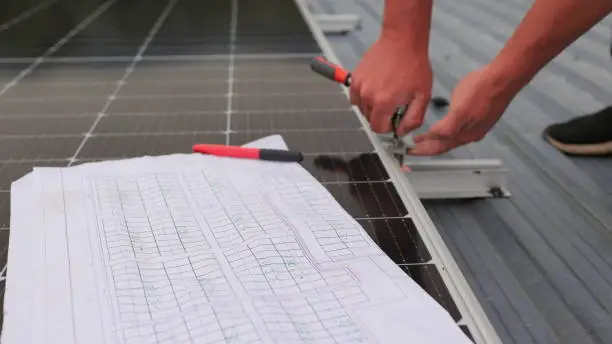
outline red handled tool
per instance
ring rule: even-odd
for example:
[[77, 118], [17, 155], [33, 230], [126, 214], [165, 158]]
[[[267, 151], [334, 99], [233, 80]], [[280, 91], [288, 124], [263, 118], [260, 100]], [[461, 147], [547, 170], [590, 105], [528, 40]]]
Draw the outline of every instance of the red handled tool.
[[263, 160], [281, 162], [299, 162], [303, 160], [303, 155], [299, 152], [283, 150], [268, 149], [264, 149], [236, 146], [213, 144], [195, 144], [193, 147], [193, 151], [197, 153], [226, 157]]
[[311, 63], [311, 69], [315, 72], [331, 80], [349, 87], [350, 83], [351, 73], [345, 70], [341, 67], [330, 62], [322, 56], [317, 56], [319, 57], [315, 57]]

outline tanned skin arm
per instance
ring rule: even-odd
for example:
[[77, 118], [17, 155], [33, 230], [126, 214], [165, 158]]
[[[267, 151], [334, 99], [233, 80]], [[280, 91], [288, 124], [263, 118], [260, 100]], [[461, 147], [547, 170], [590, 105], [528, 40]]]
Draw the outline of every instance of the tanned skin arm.
[[517, 93], [546, 65], [566, 48], [600, 21], [606, 17], [612, 10], [612, 0], [536, 0], [504, 47], [487, 68], [496, 81], [496, 85], [509, 92]]
[[385, 3], [382, 28], [381, 32], [382, 36], [397, 37], [398, 41], [404, 43], [420, 52], [427, 54], [428, 52], [432, 13], [433, 0], [386, 0]]

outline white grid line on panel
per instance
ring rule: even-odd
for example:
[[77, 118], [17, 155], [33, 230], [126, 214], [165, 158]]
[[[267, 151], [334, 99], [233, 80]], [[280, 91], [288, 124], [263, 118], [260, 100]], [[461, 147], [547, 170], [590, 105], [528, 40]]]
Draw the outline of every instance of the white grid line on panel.
[[0, 114], [0, 122], [5, 119], [42, 119], [49, 118], [58, 119], [75, 118], [75, 117], [79, 118], [90, 117], [93, 119], [97, 114], [93, 113], [69, 113], [47, 114], [29, 114], [23, 113], [25, 114]]
[[[63, 158], [29, 159], [12, 159], [0, 160], [0, 164], [17, 163], [50, 163], [69, 162], [71, 157], [67, 157]], [[301, 153], [305, 156], [335, 155], [352, 155], [367, 154], [378, 153], [374, 151], [363, 152], [365, 151], [361, 150], [359, 151], [337, 151], [311, 152]], [[74, 159], [73, 164], [77, 162], [87, 162], [103, 160], [109, 160], [124, 159], [128, 157], [122, 156], [117, 156], [115, 157], [90, 157], [78, 159]], [[186, 152], [191, 153], [190, 148], [192, 147], [187, 147]]]
[[[336, 152], [318, 151], [313, 152], [303, 152], [302, 155], [307, 157], [314, 156], [314, 157], [324, 155], [353, 155], [374, 153], [375, 152], [353, 151], [340, 151]], [[131, 156], [94, 156], [81, 159], [76, 159], [75, 162], [80, 161], [104, 161], [121, 159], [134, 158]], [[184, 152], [160, 153], [150, 154], [154, 157], [162, 154], [164, 155], [169, 154], [180, 153], [191, 154], [191, 145], [187, 146]], [[56, 161], [65, 161], [69, 159], [59, 159]], [[0, 164], [6, 162], [1, 160], [0, 160]]]
[[5, 31], [14, 26], [30, 18], [35, 14], [57, 2], [59, 0], [47, 0], [37, 5], [32, 7], [24, 12], [0, 25], [0, 32]]
[[0, 97], [19, 82], [41, 64], [46, 61], [46, 59], [57, 51], [62, 47], [76, 35], [84, 29], [91, 23], [110, 8], [118, 0], [108, 0], [97, 8], [87, 17], [57, 42], [43, 53], [43, 54], [34, 60], [27, 68], [23, 70], [0, 90]]
[[[53, 87], [87, 85], [101, 86], [113, 83], [115, 83], [110, 81], [66, 80], [50, 80], [46, 81], [29, 81], [26, 83], [21, 83], [21, 85], [27, 84], [29, 86], [43, 86], [51, 88]], [[319, 84], [317, 80], [311, 79], [301, 79], [283, 78], [279, 79], [265, 78], [260, 79], [236, 79], [234, 84], [262, 84], [262, 85], [275, 83], [306, 84]], [[168, 88], [172, 88], [176, 85], [190, 84], [197, 85], [220, 84], [227, 83], [227, 79], [208, 79], [204, 81], [193, 78], [184, 78], [186, 79], [176, 78], [171, 80], [167, 80], [165, 84]], [[149, 85], [152, 81], [145, 79], [143, 80], [130, 80], [125, 83], [129, 85]], [[17, 99], [20, 97], [7, 97], [6, 100]], [[324, 92], [325, 95], [334, 93]], [[199, 69], [192, 69], [195, 73]], [[251, 93], [247, 93], [243, 95], [252, 95]], [[189, 71], [190, 69], [182, 69], [185, 71]], [[258, 95], [260, 93], [254, 93]]]
[[211, 54], [189, 55], [154, 55], [145, 57], [145, 60], [150, 61], [168, 61], [210, 60], [229, 59], [233, 55], [235, 60], [264, 59], [262, 60], [273, 59], [303, 59], [312, 58], [320, 55], [320, 52], [314, 52], [310, 53], [271, 53], [249, 54], [242, 54], [238, 53], [230, 54]]
[[354, 219], [359, 221], [360, 220], [364, 221], [365, 220], [392, 220], [407, 219], [411, 218], [409, 214], [406, 215], [402, 216], [398, 216], [380, 217], [354, 217]]
[[5, 139], [23, 139], [46, 138], [52, 139], [56, 138], [58, 139], [65, 138], [69, 138], [82, 137], [86, 136], [86, 133], [77, 133], [65, 134], [58, 133], [54, 134], [1, 134], [0, 142]]
[[237, 32], [238, 10], [238, 0], [232, 0], [231, 3], [230, 36], [230, 47], [229, 66], [228, 77], [227, 108], [226, 113], [227, 117], [226, 122], [226, 145], [229, 145], [230, 141], [231, 119], [232, 112], [233, 94], [234, 74], [235, 62], [236, 40]]
[[33, 158], [35, 159], [11, 159], [1, 160], [0, 158], [0, 164], [21, 163], [54, 163], [67, 162], [69, 158], [53, 158], [41, 159], [37, 159]]
[[[261, 109], [232, 111], [234, 115], [239, 114], [247, 114], [251, 115], [264, 114], [277, 114], [281, 113], [290, 116], [293, 114], [314, 113], [331, 112], [336, 112], [351, 111], [347, 108], [327, 109], [318, 109], [320, 110], [305, 108], [290, 108], [286, 109], [269, 109], [271, 110]], [[162, 112], [123, 112], [107, 113], [100, 116], [104, 117], [127, 116], [166, 116], [189, 115], [201, 114], [202, 115], [215, 115], [224, 114], [224, 111], [212, 110], [205, 111], [184, 111]], [[0, 114], [0, 122], [4, 119], [20, 119], [29, 118], [33, 119], [38, 118], [55, 118], [62, 119], [76, 117], [93, 117], [98, 115], [94, 113], [66, 113], [62, 114]]]
[[[277, 114], [282, 113], [291, 116], [292, 114], [332, 112], [337, 112], [350, 111], [350, 108], [329, 108], [323, 109], [301, 108], [290, 108], [284, 109], [251, 109], [237, 110], [233, 111], [233, 114]], [[109, 117], [113, 116], [161, 116], [166, 115], [170, 116], [187, 114], [216, 115], [223, 113], [223, 111], [213, 110], [206, 110], [204, 111], [185, 111], [163, 112], [120, 112], [103, 114], [102, 117], [107, 116]], [[85, 116], [97, 116], [93, 113], [71, 113], [67, 114], [0, 114], [0, 121], [5, 118], [61, 118]]]
[[354, 181], [319, 181], [321, 184], [326, 185], [334, 185], [361, 184], [366, 185], [373, 184], [390, 183], [390, 181], [388, 178], [384, 180], [374, 180]]
[[[235, 80], [235, 84], [261, 84], [280, 83], [303, 84], [319, 84], [318, 80], [314, 79], [306, 79], [302, 78], [298, 79], [294, 78], [256, 78], [240, 79], [241, 78]], [[66, 85], [104, 85], [114, 83], [109, 81], [81, 80], [59, 80], [38, 81], [28, 81], [26, 85], [43, 85], [46, 87], [50, 87]], [[164, 85], [170, 88], [175, 87], [172, 85], [192, 84], [196, 85], [200, 84], [204, 85], [211, 84], [216, 84], [227, 83], [227, 78], [219, 79], [208, 79], [204, 80], [193, 78], [175, 78], [171, 80], [166, 80]], [[152, 81], [145, 79], [141, 80], [130, 80], [125, 83], [129, 85], [148, 85]], [[207, 68], [196, 68], [192, 69], [186, 68], [182, 68], [183, 71], [191, 71], [196, 72]], [[12, 99], [16, 97], [3, 98], [6, 99]], [[324, 94], [330, 94], [328, 91]]]
[[[265, 135], [269, 135], [275, 133], [323, 133], [328, 132], [332, 133], [342, 131], [362, 132], [364, 128], [348, 127], [343, 128], [310, 128], [292, 129], [278, 128], [272, 129], [224, 130], [180, 131], [166, 132], [162, 131], [140, 132], [116, 132], [94, 133], [87, 132], [85, 133], [68, 133], [64, 134], [60, 133], [50, 134], [1, 134], [0, 143], [2, 139], [18, 139], [41, 138], [69, 138], [82, 137], [86, 138], [99, 137], [120, 137], [143, 136], [167, 136], [219, 134], [225, 135], [230, 134], [243, 134], [252, 133]], [[78, 159], [72, 158], [76, 161]]]
[[[125, 62], [131, 62], [132, 56], [78, 56], [73, 57], [52, 57], [45, 59], [45, 63], [102, 63]], [[153, 62], [157, 61], [162, 62], [181, 61], [185, 61], [230, 60], [230, 54], [195, 54], [193, 55], [161, 55], [143, 56], [141, 61], [146, 61]], [[314, 52], [310, 53], [273, 53], [251, 54], [234, 54], [236, 60], [242, 60], [259, 59], [263, 60], [274, 59], [307, 59], [320, 55], [320, 52]], [[33, 63], [37, 58], [24, 58], [18, 57], [16, 58], [0, 58], [0, 64], [17, 63]]]
[[[431, 259], [430, 260], [422, 262], [412, 263], [394, 263], [397, 265], [401, 267], [419, 266], [426, 265], [434, 265], [438, 263], [435, 260]], [[458, 324], [456, 325], [462, 325], [461, 321], [460, 321], [456, 323]]]
[[[114, 100], [127, 99], [125, 100], [166, 98], [177, 99], [187, 99], [218, 98], [265, 97], [305, 97], [328, 96], [336, 94], [339, 96], [344, 96], [339, 92], [335, 93], [329, 92], [308, 91], [304, 92], [270, 92], [248, 93], [240, 93], [232, 92], [231, 94], [226, 92], [222, 93], [179, 93], [175, 94], [157, 93], [140, 93], [129, 95], [121, 95], [115, 96]], [[0, 102], [0, 107], [3, 102], [18, 102], [29, 103], [42, 102], [65, 101], [95, 101], [101, 98], [89, 96], [82, 97], [76, 96], [47, 98], [43, 97], [27, 97], [9, 97]], [[237, 112], [232, 109], [232, 113]], [[232, 85], [227, 87], [233, 87]]]
[[179, 0], [170, 0], [149, 32], [147, 36], [130, 64], [126, 69], [122, 78], [117, 82], [117, 86], [113, 92], [108, 98], [108, 100], [101, 111], [99, 113], [87, 134], [81, 142], [74, 154], [69, 160], [68, 166], [71, 166], [85, 145], [87, 141], [108, 109], [127, 79], [133, 71], [135, 66], [141, 59], [144, 53], [163, 24], [178, 1]]

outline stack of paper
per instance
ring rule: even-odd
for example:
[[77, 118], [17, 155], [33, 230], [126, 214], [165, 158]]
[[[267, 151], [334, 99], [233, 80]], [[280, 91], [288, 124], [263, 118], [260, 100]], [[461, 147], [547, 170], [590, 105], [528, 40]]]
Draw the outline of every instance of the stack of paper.
[[[448, 314], [377, 247], [362, 228], [300, 164], [252, 161], [188, 154], [86, 164], [69, 168], [38, 168], [13, 184], [9, 260], [2, 344], [65, 343], [380, 343], [459, 344], [470, 343]], [[251, 146], [286, 149], [280, 135], [254, 142]]]

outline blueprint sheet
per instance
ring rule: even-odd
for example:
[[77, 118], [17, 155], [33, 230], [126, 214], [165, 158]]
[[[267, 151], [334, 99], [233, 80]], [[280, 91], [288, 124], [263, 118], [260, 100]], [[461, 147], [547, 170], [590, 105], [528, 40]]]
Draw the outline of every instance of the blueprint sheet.
[[[381, 343], [458, 344], [471, 343], [447, 312], [382, 252], [362, 228], [300, 164], [253, 161], [189, 154], [91, 163], [68, 168], [38, 168], [13, 184], [8, 272], [2, 340], [3, 344], [52, 343], [233, 343], [237, 344], [258, 343]], [[287, 149], [279, 135], [253, 142], [251, 146]]]

